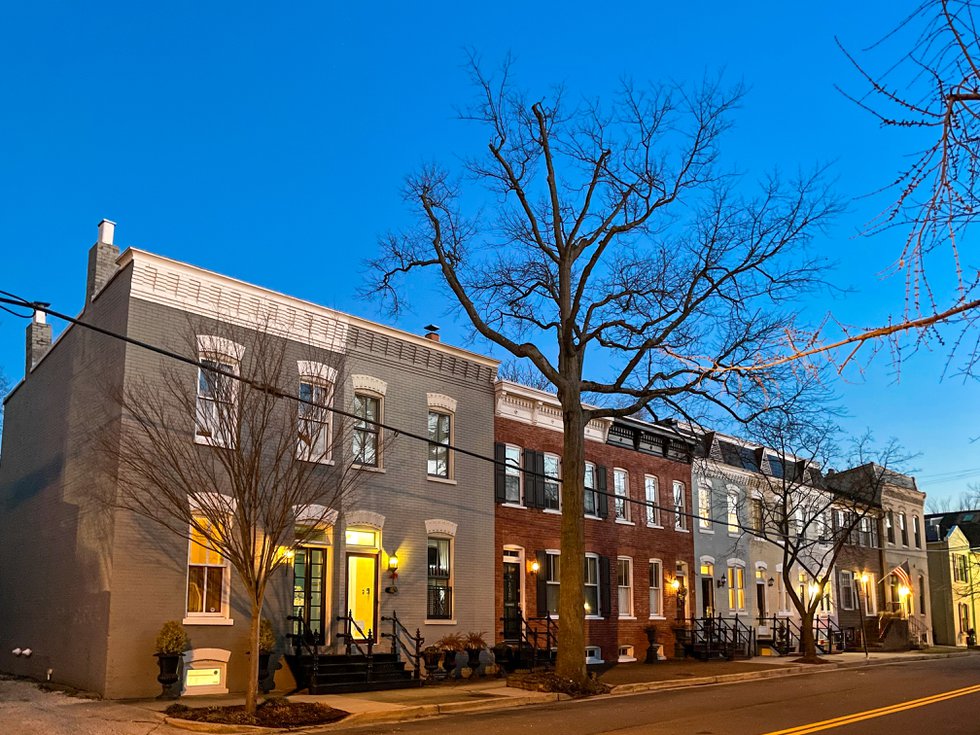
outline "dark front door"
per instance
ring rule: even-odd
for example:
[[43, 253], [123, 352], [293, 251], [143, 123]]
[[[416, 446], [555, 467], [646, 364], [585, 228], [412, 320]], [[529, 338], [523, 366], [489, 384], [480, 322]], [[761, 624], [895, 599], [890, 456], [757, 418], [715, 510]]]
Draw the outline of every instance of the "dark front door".
[[516, 640], [520, 638], [520, 627], [519, 610], [521, 603], [520, 594], [521, 590], [520, 583], [520, 576], [521, 568], [518, 562], [504, 561], [503, 566], [503, 630], [504, 640]]
[[760, 623], [764, 621], [767, 615], [766, 594], [766, 585], [762, 583], [758, 583], [756, 586], [757, 590], [757, 607]]
[[293, 562], [294, 578], [293, 616], [297, 619], [292, 622], [294, 640], [304, 639], [307, 645], [324, 645], [325, 615], [324, 596], [325, 592], [326, 552], [323, 548], [296, 548]]
[[701, 595], [703, 607], [703, 617], [713, 617], [714, 613], [714, 592], [713, 577], [702, 577], [701, 581], [702, 591]]

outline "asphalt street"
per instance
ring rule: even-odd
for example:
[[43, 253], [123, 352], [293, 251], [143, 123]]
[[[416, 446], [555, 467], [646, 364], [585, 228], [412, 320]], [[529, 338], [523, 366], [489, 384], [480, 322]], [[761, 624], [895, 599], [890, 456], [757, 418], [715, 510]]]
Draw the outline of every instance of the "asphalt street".
[[837, 670], [778, 679], [558, 703], [490, 713], [432, 719], [410, 723], [352, 728], [350, 732], [370, 734], [442, 732], [447, 729], [491, 735], [538, 733], [553, 735], [631, 734], [685, 735], [805, 735], [816, 732], [861, 735], [924, 733], [928, 735], [980, 735], [980, 655], [856, 669]]

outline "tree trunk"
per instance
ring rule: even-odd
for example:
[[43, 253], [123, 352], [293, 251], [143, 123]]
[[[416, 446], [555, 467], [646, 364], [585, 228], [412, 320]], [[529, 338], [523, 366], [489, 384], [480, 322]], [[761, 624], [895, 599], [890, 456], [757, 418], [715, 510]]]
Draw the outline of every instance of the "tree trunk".
[[[564, 429], [562, 467], [562, 486], [561, 547], [558, 650], [555, 672], [559, 675], [581, 684], [588, 680], [585, 660], [584, 605], [584, 435], [585, 425], [580, 395], [577, 391], [564, 392], [560, 390], [559, 395], [562, 405]], [[610, 611], [603, 610], [603, 614], [608, 616]]]
[[803, 658], [813, 660], [817, 659], [816, 644], [814, 634], [814, 610], [807, 610], [802, 613], [801, 620], [801, 632], [800, 636], [801, 646], [801, 653]]
[[256, 711], [258, 692], [259, 648], [259, 642], [261, 611], [261, 605], [259, 601], [253, 600], [251, 604], [251, 618], [249, 632], [249, 649], [248, 673], [246, 682], [245, 709], [247, 714], [254, 715]]

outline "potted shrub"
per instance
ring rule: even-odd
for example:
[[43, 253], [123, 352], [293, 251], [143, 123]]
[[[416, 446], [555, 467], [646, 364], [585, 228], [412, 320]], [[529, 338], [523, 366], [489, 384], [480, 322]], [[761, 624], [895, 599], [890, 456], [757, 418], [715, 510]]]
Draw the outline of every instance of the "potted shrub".
[[469, 668], [476, 670], [480, 663], [480, 652], [487, 647], [487, 643], [484, 637], [486, 633], [470, 631], [464, 636], [464, 644], [469, 656]]
[[658, 648], [656, 640], [660, 630], [659, 627], [653, 624], [648, 624], [643, 629], [648, 641], [648, 646], [646, 650], [644, 663], [650, 664], [655, 663], [659, 660], [658, 653]]
[[276, 644], [276, 639], [272, 624], [267, 618], [260, 619], [259, 636], [259, 666], [258, 675], [259, 687], [263, 693], [268, 693], [271, 689], [269, 680], [271, 672], [270, 665], [271, 657], [275, 650]]
[[447, 672], [455, 668], [457, 654], [465, 650], [465, 642], [462, 636], [457, 633], [453, 633], [443, 636], [434, 644], [445, 653], [443, 667]]
[[175, 619], [164, 623], [156, 639], [156, 654], [160, 672], [157, 678], [162, 687], [162, 691], [158, 698], [163, 699], [175, 699], [179, 697], [180, 668], [184, 651], [188, 649], [189, 639], [181, 623]]
[[425, 647], [421, 652], [422, 658], [424, 662], [426, 678], [435, 678], [439, 668], [440, 661], [445, 651], [436, 644]]

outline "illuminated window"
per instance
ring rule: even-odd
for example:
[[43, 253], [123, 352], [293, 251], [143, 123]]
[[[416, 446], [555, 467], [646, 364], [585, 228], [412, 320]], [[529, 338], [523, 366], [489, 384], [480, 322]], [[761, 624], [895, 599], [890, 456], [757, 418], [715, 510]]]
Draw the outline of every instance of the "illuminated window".
[[596, 554], [586, 553], [585, 558], [584, 581], [585, 613], [588, 616], [600, 616], [604, 613], [600, 608], [599, 585], [599, 558]]
[[698, 524], [701, 529], [710, 529], [712, 508], [711, 497], [711, 484], [704, 482], [698, 486]]
[[728, 578], [727, 582], [729, 597], [729, 608], [733, 611], [740, 612], [745, 610], [744, 569], [742, 566], [729, 565], [728, 570]]
[[738, 511], [739, 495], [737, 490], [728, 490], [727, 495], [727, 522], [729, 534], [738, 534], [740, 531], [738, 516]]
[[228, 564], [212, 542], [221, 536], [222, 530], [214, 525], [207, 517], [195, 516], [190, 531], [186, 612], [188, 617], [199, 616], [228, 617]]

